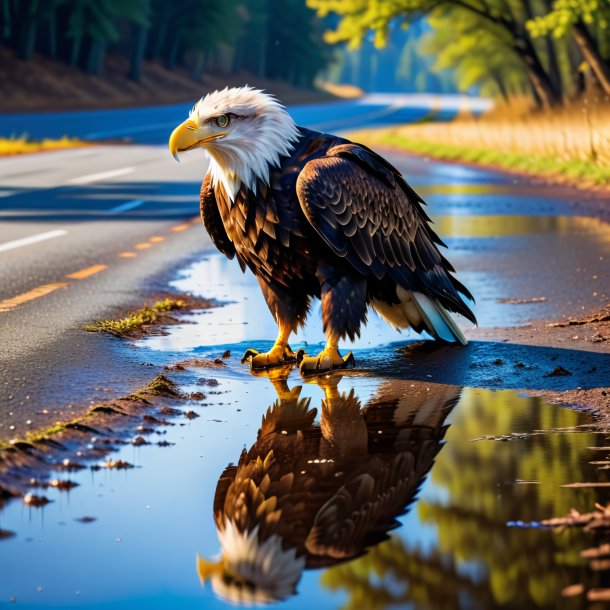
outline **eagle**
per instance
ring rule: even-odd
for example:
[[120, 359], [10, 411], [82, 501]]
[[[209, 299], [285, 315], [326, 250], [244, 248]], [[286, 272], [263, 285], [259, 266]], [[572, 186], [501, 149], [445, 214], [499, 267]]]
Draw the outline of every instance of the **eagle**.
[[215, 593], [228, 600], [247, 605], [279, 601], [294, 594], [304, 569], [326, 568], [362, 556], [367, 549], [388, 539], [388, 533], [400, 525], [396, 517], [404, 514], [414, 499], [442, 446], [447, 426], [445, 420], [459, 399], [461, 390], [457, 387], [395, 380], [383, 382], [375, 395], [364, 408], [354, 391], [339, 392], [337, 376], [328, 376], [319, 382], [326, 396], [321, 403], [321, 421], [316, 425], [317, 409], [311, 407], [310, 398], [300, 398], [301, 386], [289, 390], [286, 381], [274, 381], [279, 397], [263, 416], [257, 438], [249, 450], [244, 449], [236, 465], [229, 465], [219, 478], [214, 497], [214, 517], [222, 555], [215, 561], [197, 557], [197, 569], [202, 584], [210, 580]]
[[[353, 364], [353, 355], [341, 356], [338, 341], [358, 337], [371, 306], [394, 328], [426, 331], [438, 340], [466, 344], [466, 338], [448, 312], [456, 312], [476, 324], [476, 318], [463, 298], [474, 300], [465, 286], [453, 274], [455, 270], [438, 248], [445, 245], [431, 227], [423, 202], [394, 166], [371, 149], [341, 137], [297, 126], [287, 111], [274, 96], [247, 86], [214, 91], [197, 101], [187, 119], [173, 130], [169, 140], [169, 148], [176, 161], [179, 153], [203, 147], [211, 159], [199, 193], [202, 222], [218, 250], [256, 276], [268, 307], [278, 326], [278, 336], [272, 348], [264, 354], [249, 348], [242, 359], [254, 370], [263, 370], [299, 361], [301, 374], [323, 372]], [[320, 299], [326, 346], [317, 356], [305, 356], [290, 349], [289, 336], [305, 323], [312, 300]]]

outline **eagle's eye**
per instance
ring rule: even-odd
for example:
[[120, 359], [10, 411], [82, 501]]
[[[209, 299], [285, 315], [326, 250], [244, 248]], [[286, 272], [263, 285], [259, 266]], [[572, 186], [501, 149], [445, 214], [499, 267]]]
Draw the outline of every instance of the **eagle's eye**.
[[224, 114], [217, 117], [216, 117], [215, 121], [216, 123], [219, 127], [223, 128], [227, 127], [230, 121], [228, 115]]

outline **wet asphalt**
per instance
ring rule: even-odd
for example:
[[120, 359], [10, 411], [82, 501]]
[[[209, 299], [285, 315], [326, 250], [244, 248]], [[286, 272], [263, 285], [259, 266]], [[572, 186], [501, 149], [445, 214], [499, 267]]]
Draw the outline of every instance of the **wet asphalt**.
[[[0, 132], [21, 131], [27, 118], [33, 136], [69, 133], [91, 139], [112, 137], [130, 140], [131, 146], [107, 145], [0, 160], [0, 175], [0, 438], [7, 438], [80, 411], [92, 402], [131, 391], [150, 375], [149, 363], [117, 340], [84, 333], [82, 326], [98, 318], [114, 316], [127, 307], [139, 306], [165, 290], [177, 271], [211, 251], [209, 240], [197, 221], [199, 184], [205, 169], [205, 158], [195, 153], [186, 157], [176, 166], [164, 146], [169, 130], [186, 116], [186, 105], [150, 109], [0, 118]], [[608, 301], [607, 263], [610, 247], [609, 225], [583, 214], [585, 196], [573, 190], [534, 184], [519, 177], [394, 153], [386, 154], [429, 203], [429, 212], [450, 249], [448, 255], [477, 299], [476, 312], [483, 327], [524, 325], [533, 319], [555, 319], [597, 309]], [[448, 102], [440, 111], [438, 102], [388, 97], [291, 109], [298, 123], [329, 131], [347, 130], [359, 126], [400, 123], [429, 116], [432, 107], [442, 118], [456, 111]], [[271, 339], [276, 332], [263, 304], [249, 302], [248, 311], [259, 319], [257, 340]], [[362, 336], [390, 342], [414, 338], [390, 333], [377, 321]], [[239, 299], [239, 285], [243, 280], [234, 265], [227, 268], [227, 300]], [[209, 278], [201, 277], [203, 294]]]

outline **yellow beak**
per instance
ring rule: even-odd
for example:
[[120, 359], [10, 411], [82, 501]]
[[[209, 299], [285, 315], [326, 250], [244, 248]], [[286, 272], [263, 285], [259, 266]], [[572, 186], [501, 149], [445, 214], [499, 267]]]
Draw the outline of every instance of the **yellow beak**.
[[228, 134], [216, 132], [208, 128], [210, 132], [209, 134], [202, 133], [206, 128], [199, 128], [194, 121], [188, 119], [174, 129], [170, 137], [169, 142], [170, 151], [175, 160], [179, 162], [178, 153], [194, 149], [204, 143], [216, 140], [224, 137]]
[[200, 580], [202, 585], [216, 573], [223, 573], [223, 564], [222, 560], [218, 561], [211, 561], [201, 557], [202, 556], [197, 555], [197, 569]]
[[170, 151], [175, 160], [179, 162], [178, 153], [179, 152], [190, 150], [198, 146], [200, 139], [196, 134], [197, 132], [197, 125], [190, 119], [185, 121], [173, 130], [169, 140], [169, 145]]

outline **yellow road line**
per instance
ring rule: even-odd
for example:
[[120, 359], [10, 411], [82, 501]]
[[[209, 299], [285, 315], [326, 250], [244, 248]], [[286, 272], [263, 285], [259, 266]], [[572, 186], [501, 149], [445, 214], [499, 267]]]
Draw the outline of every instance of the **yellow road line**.
[[165, 237], [158, 236], [154, 236], [150, 238], [149, 241], [153, 243], [157, 243], [165, 241]]
[[170, 231], [175, 232], [180, 232], [185, 230], [189, 228], [190, 225], [188, 224], [181, 224], [183, 225], [178, 225], [171, 228], [170, 227]]
[[44, 296], [60, 288], [69, 286], [69, 283], [54, 283], [40, 286], [20, 295], [1, 301], [0, 302], [0, 313], [7, 312], [20, 305], [31, 300]]
[[137, 257], [137, 254], [133, 252], [131, 252], [125, 251], [127, 252], [122, 252], [118, 254], [119, 257], [126, 258], [132, 258]]
[[151, 243], [147, 242], [142, 242], [135, 245], [136, 250], [137, 249], [142, 250], [150, 248], [152, 245]]
[[73, 273], [66, 275], [67, 278], [74, 279], [78, 280], [87, 278], [107, 268], [107, 265], [100, 264], [98, 265], [94, 265]]

